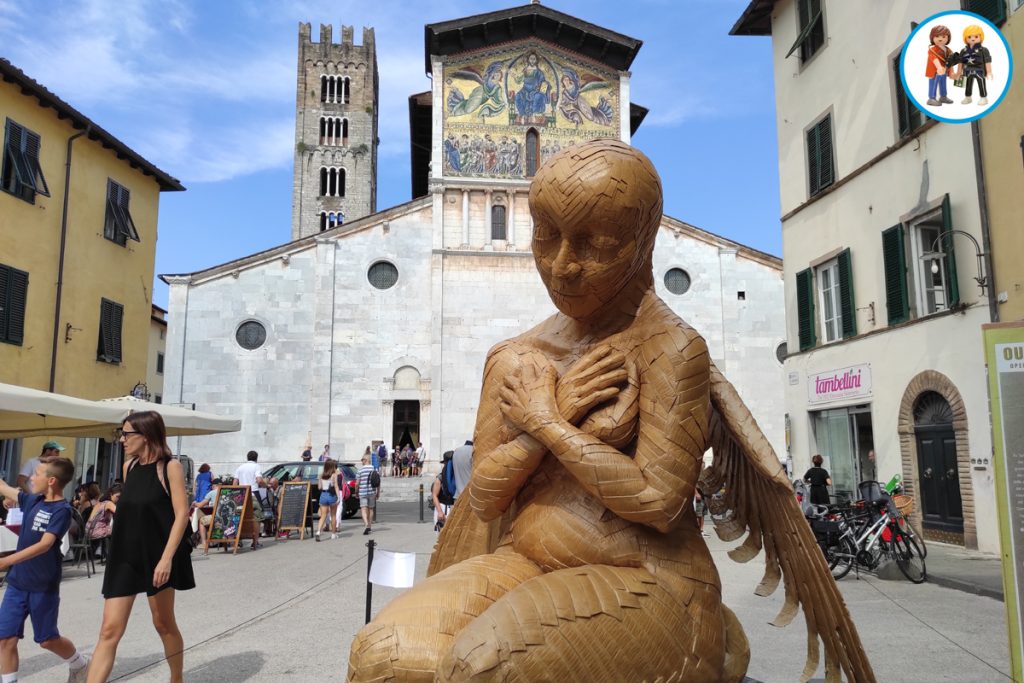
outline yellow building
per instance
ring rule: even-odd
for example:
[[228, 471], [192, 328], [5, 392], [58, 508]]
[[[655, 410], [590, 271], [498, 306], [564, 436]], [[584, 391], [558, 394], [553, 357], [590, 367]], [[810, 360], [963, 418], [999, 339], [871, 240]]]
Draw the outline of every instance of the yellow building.
[[149, 333], [149, 347], [146, 381], [146, 392], [149, 396], [149, 400], [159, 403], [163, 403], [164, 385], [164, 368], [166, 344], [167, 321], [166, 319], [167, 311], [159, 306], [152, 305]]
[[[1024, 231], [1021, 226], [1024, 209], [1024, 91], [1018, 75], [1000, 104], [982, 119], [979, 125], [990, 231], [990, 251], [1000, 321], [1018, 321], [1024, 319], [1024, 264], [1020, 261], [1024, 250]], [[1019, 0], [1008, 0], [1007, 6], [1008, 19], [999, 27], [1008, 42], [1011, 54], [1018, 56], [1024, 55], [1024, 3]]]
[[[90, 399], [124, 395], [146, 377], [158, 210], [160, 191], [184, 191], [182, 185], [6, 60], [0, 58], [0, 121], [3, 125], [3, 157], [0, 190], [0, 381]], [[102, 484], [113, 479], [120, 447], [93, 439], [64, 439], [60, 439], [79, 466]], [[35, 457], [46, 438], [0, 441], [0, 474], [12, 478], [21, 461]]]

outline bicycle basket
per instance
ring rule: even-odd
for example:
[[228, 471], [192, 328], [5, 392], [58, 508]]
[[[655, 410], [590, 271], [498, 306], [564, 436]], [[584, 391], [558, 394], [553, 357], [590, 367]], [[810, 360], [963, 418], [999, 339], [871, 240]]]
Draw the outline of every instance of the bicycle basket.
[[911, 496], [903, 494], [897, 494], [892, 496], [892, 500], [896, 507], [903, 516], [906, 517], [912, 514], [914, 510], [914, 501]]

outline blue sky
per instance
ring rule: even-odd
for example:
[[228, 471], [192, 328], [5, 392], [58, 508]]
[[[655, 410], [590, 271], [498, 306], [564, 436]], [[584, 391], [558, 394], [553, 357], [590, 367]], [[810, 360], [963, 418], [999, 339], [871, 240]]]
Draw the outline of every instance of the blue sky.
[[[333, 24], [338, 40], [342, 23], [354, 26], [357, 41], [363, 25], [375, 27], [381, 87], [378, 210], [410, 200], [407, 97], [431, 87], [424, 73], [423, 25], [522, 4], [492, 0], [434, 0], [430, 2], [309, 0], [270, 2], [159, 0], [32, 0], [0, 0], [0, 54], [188, 187], [187, 192], [162, 194], [156, 273], [192, 272], [290, 240], [297, 23]], [[651, 111], [632, 142], [651, 157], [663, 178], [666, 214], [773, 255], [781, 254], [776, 137], [770, 39], [727, 35], [749, 0], [651, 0], [613, 1], [545, 0], [547, 6], [638, 39], [644, 43], [632, 67], [631, 98]], [[155, 282], [154, 303], [166, 306], [166, 285]], [[413, 17], [409, 7], [427, 7]]]

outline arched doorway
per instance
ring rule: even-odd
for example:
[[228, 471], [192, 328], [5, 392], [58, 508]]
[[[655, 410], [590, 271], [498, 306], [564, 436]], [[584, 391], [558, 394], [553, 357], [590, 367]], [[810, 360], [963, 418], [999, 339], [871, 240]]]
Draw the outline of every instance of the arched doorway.
[[920, 486], [921, 518], [924, 528], [960, 535], [964, 533], [964, 523], [955, 433], [953, 427], [953, 412], [948, 402], [938, 392], [928, 391], [919, 395], [914, 408], [914, 426]]

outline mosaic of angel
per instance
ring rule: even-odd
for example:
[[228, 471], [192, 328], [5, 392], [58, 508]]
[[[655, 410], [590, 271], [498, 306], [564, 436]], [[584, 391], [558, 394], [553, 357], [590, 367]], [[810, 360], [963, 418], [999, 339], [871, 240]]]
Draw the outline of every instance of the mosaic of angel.
[[609, 88], [612, 84], [608, 81], [592, 75], [585, 75], [581, 78], [574, 69], [567, 67], [562, 67], [562, 88], [558, 111], [578, 128], [586, 120], [602, 126], [610, 126], [614, 116], [612, 107], [607, 97], [602, 93], [598, 98], [597, 104], [593, 105], [581, 96], [586, 93]]
[[[767, 596], [784, 580], [786, 601], [775, 623], [783, 626], [803, 609], [807, 627], [807, 680], [818, 669], [819, 639], [824, 645], [827, 682], [873, 683], [875, 679], [848, 612], [775, 453], [737, 393], [711, 360], [705, 339], [658, 298], [651, 260], [662, 217], [662, 186], [650, 159], [620, 140], [596, 140], [561, 150], [539, 169], [530, 187], [529, 204], [534, 223], [532, 250], [539, 275], [558, 311], [535, 327], [490, 349], [484, 366], [470, 482], [460, 494], [440, 536], [425, 579], [390, 602], [352, 641], [348, 681], [657, 681], [677, 683], [737, 683], [744, 678], [751, 652], [738, 618], [723, 604], [721, 581], [710, 552], [698, 528], [693, 507], [695, 486], [719, 502], [715, 529], [726, 541], [748, 535], [730, 557], [745, 562], [765, 550], [766, 574], [756, 592]], [[703, 453], [712, 448], [714, 464], [702, 474]]]
[[[488, 65], [483, 74], [473, 67], [465, 67], [452, 73], [449, 81], [450, 91], [447, 101], [448, 113], [452, 116], [476, 114], [481, 118], [491, 117], [505, 110], [506, 104], [501, 85], [504, 61], [495, 61]], [[454, 79], [465, 79], [478, 83], [467, 98], [450, 82]]]

